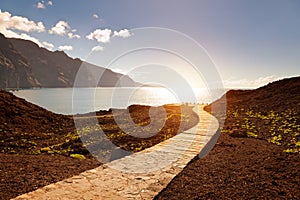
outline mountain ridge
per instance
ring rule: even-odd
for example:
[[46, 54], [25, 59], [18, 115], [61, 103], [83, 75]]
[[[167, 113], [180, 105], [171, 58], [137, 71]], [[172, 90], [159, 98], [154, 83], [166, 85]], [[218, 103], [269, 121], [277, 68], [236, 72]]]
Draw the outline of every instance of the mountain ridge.
[[[4, 89], [9, 88], [23, 88], [42, 87], [46, 88], [69, 87], [104, 87], [137, 86], [136, 82], [132, 80], [129, 76], [114, 72], [112, 70], [97, 66], [83, 61], [78, 58], [74, 59], [70, 57], [63, 51], [50, 51], [38, 45], [31, 41], [13, 38], [7, 38], [2, 34], [0, 32], [0, 73], [1, 71], [0, 80], [0, 88]], [[80, 72], [80, 76], [78, 76], [78, 72]]]

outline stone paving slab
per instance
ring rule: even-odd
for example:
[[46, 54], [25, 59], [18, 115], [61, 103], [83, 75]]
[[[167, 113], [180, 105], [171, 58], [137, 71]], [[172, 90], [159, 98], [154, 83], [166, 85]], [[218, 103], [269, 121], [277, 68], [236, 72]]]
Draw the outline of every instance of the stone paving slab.
[[91, 170], [86, 171], [77, 176], [72, 177], [64, 180], [44, 187], [32, 192], [16, 197], [17, 200], [48, 200], [81, 199], [85, 200], [100, 199], [151, 199], [161, 191], [178, 173], [182, 171], [185, 166], [202, 150], [216, 132], [218, 128], [218, 120], [203, 110], [203, 105], [194, 107], [195, 112], [200, 116], [200, 121], [196, 126], [184, 132], [177, 135], [170, 139], [145, 150], [108, 163]]

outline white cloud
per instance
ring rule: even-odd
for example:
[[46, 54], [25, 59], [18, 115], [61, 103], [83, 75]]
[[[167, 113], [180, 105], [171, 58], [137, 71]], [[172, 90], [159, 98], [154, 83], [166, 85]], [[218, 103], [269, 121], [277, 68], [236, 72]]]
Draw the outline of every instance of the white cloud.
[[27, 40], [31, 41], [35, 43], [40, 47], [43, 47], [49, 49], [47, 50], [52, 50], [54, 47], [54, 45], [50, 43], [43, 41], [45, 42], [38, 41], [40, 40], [36, 38], [29, 35], [25, 33], [18, 34], [14, 32], [11, 33], [12, 38], [16, 38], [20, 39]]
[[69, 33], [67, 34], [70, 39], [76, 38], [79, 39], [81, 37], [79, 35], [71, 33]]
[[71, 29], [71, 28], [67, 22], [65, 21], [60, 21], [56, 23], [48, 32], [51, 34], [59, 35], [61, 36], [66, 35], [71, 39], [75, 38], [78, 39], [80, 38], [80, 35], [76, 34], [73, 34], [78, 30], [74, 29]]
[[270, 75], [272, 76], [262, 77], [261, 77], [253, 81], [254, 85], [257, 85], [262, 86], [274, 81], [278, 80], [281, 78], [274, 76], [276, 75]]
[[101, 46], [96, 46], [92, 48], [92, 51], [103, 51], [105, 49]]
[[96, 20], [97, 19], [100, 17], [96, 14], [93, 14], [93, 16]]
[[38, 2], [38, 5], [37, 3], [36, 8], [41, 9], [45, 9], [45, 6], [43, 2]]
[[55, 46], [51, 43], [46, 42], [42, 42], [43, 46], [50, 50], [52, 50], [54, 47]]
[[45, 9], [47, 4], [47, 7], [48, 6], [52, 6], [53, 4], [53, 2], [52, 1], [48, 1], [46, 5], [45, 1], [43, 0], [39, 2], [38, 2], [36, 6], [36, 8], [41, 9]]
[[[9, 34], [11, 30], [17, 30], [27, 32], [35, 31], [38, 32], [44, 32], [45, 30], [45, 28], [42, 22], [37, 22], [37, 23], [28, 19], [28, 18], [20, 16], [13, 16], [8, 12], [2, 12], [0, 9], [0, 32], [1, 32], [5, 35], [5, 33]], [[9, 37], [7, 34], [6, 36]]]
[[130, 30], [124, 29], [122, 31], [121, 29], [118, 33], [118, 31], [114, 31], [114, 35], [113, 36], [126, 38], [131, 36], [133, 34], [128, 31]]
[[24, 33], [23, 33], [19, 35], [15, 38], [18, 38], [31, 41], [37, 44], [38, 46], [43, 47], [44, 47], [42, 43], [36, 38]]
[[63, 21], [60, 21], [56, 23], [56, 25], [51, 28], [48, 32], [51, 34], [61, 35], [65, 35], [68, 31], [70, 28], [70, 27], [67, 22]]
[[104, 43], [108, 43], [110, 40], [111, 35], [112, 31], [110, 29], [106, 29], [100, 30], [102, 29], [96, 29], [96, 30], [85, 37], [88, 39], [93, 40], [97, 40], [99, 42]]
[[[8, 12], [2, 12], [0, 9], [0, 31], [5, 37], [12, 38], [17, 38], [31, 41], [37, 44], [38, 46], [47, 48], [51, 50], [53, 47], [51, 49], [51, 45], [49, 46], [50, 43], [44, 42], [38, 41], [40, 40], [27, 34], [28, 32], [43, 32], [45, 31], [45, 28], [42, 22], [35, 22], [25, 17], [19, 16], [13, 16]], [[27, 32], [27, 33], [18, 33], [13, 30], [21, 31], [26, 32]]]
[[64, 45], [66, 46], [59, 46], [58, 49], [64, 51], [69, 51], [73, 50], [73, 47], [68, 45]]
[[270, 75], [272, 76], [260, 77], [254, 80], [243, 79], [239, 80], [224, 80], [223, 83], [225, 88], [257, 88], [265, 85], [269, 83], [277, 80], [282, 79], [282, 77], [278, 77], [274, 75]]
[[114, 31], [112, 35], [112, 30], [108, 29], [96, 29], [88, 35], [87, 34], [86, 38], [92, 40], [96, 40], [100, 43], [106, 43], [110, 42], [111, 37], [119, 37], [126, 38], [131, 36], [133, 34], [126, 29], [125, 29], [118, 31]]

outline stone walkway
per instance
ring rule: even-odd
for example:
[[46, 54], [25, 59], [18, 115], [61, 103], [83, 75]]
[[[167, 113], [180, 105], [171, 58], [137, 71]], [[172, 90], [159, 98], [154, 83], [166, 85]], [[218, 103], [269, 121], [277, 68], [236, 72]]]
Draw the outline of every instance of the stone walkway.
[[35, 200], [58, 199], [82, 199], [86, 200], [93, 199], [151, 199], [161, 191], [178, 173], [182, 171], [185, 166], [200, 152], [201, 156], [209, 151], [209, 143], [214, 139], [213, 135], [217, 132], [218, 126], [218, 121], [211, 115], [203, 110], [203, 105], [194, 107], [195, 112], [199, 114], [200, 121], [196, 126], [189, 130], [179, 134], [172, 138], [145, 150], [103, 165], [91, 170], [86, 171], [77, 176], [72, 177], [56, 183], [49, 185], [37, 190], [20, 196], [14, 199], [31, 199]]

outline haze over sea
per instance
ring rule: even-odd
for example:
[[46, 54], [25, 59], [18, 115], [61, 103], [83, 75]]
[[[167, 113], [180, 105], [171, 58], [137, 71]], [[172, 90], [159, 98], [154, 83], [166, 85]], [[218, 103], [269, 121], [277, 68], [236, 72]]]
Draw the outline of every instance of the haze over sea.
[[84, 113], [101, 110], [107, 110], [110, 108], [125, 108], [130, 105], [135, 104], [156, 106], [173, 103], [209, 103], [215, 100], [222, 95], [226, 91], [222, 90], [216, 92], [215, 98], [212, 98], [210, 94], [206, 89], [202, 88], [193, 89], [194, 93], [190, 94], [177, 95], [166, 88], [154, 87], [143, 87], [139, 88], [129, 87], [124, 88], [102, 87], [96, 88], [52, 88], [28, 89], [13, 91], [15, 95], [55, 113], [66, 114], [71, 114]]

